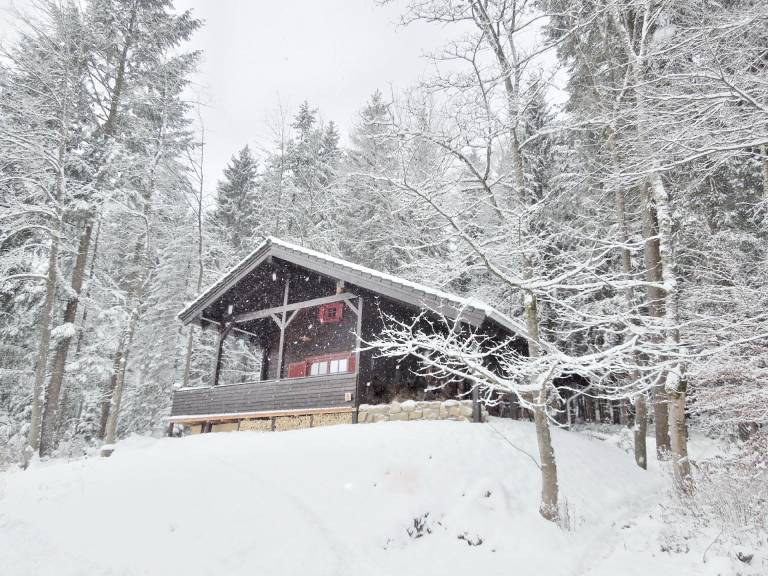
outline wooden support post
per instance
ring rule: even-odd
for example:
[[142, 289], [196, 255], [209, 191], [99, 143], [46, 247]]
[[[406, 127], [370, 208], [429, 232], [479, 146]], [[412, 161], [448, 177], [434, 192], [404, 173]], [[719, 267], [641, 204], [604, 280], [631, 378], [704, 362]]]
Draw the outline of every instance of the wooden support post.
[[[285, 337], [285, 329], [287, 324], [286, 319], [287, 311], [283, 309], [279, 321], [275, 314], [272, 315], [275, 320], [278, 324], [280, 328], [280, 335], [278, 352], [277, 373], [277, 380], [282, 379], [283, 361]], [[290, 275], [287, 275], [284, 290], [283, 306], [287, 306], [288, 302], [289, 291]]]
[[228, 322], [224, 322], [224, 324], [220, 326], [219, 334], [217, 343], [213, 382], [213, 386], [217, 386], [219, 381], [220, 371], [222, 362], [224, 341], [232, 328], [232, 324]]
[[174, 429], [174, 422], [170, 422], [168, 428], [168, 437], [173, 437]]
[[360, 374], [360, 356], [362, 321], [363, 305], [363, 297], [358, 297], [356, 309], [349, 301], [348, 303], [351, 309], [355, 312], [357, 317], [356, 330], [355, 366], [355, 373], [356, 377], [355, 384], [355, 396], [354, 400], [355, 410], [352, 417], [354, 425], [357, 423], [362, 385]]
[[475, 385], [472, 390], [472, 404], [473, 422], [478, 423], [482, 422], [481, 413], [481, 408], [479, 400], [479, 389], [477, 385]]

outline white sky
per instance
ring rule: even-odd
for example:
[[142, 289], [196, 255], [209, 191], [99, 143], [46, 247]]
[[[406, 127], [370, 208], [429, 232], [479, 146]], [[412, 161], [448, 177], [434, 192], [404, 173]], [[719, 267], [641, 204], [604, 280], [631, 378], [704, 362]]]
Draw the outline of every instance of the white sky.
[[[211, 190], [232, 154], [247, 143], [256, 149], [268, 147], [272, 139], [271, 127], [280, 106], [290, 115], [306, 97], [319, 110], [323, 119], [336, 121], [344, 136], [355, 120], [355, 116], [373, 90], [399, 90], [413, 83], [427, 69], [428, 61], [421, 55], [442, 45], [446, 32], [439, 26], [415, 25], [404, 28], [397, 26], [400, 1], [382, 8], [369, 0], [175, 0], [178, 11], [189, 8], [206, 23], [188, 47], [205, 51], [193, 94], [201, 103], [201, 114], [205, 124], [207, 145], [206, 155], [207, 189]], [[32, 0], [0, 0], [0, 39], [8, 40], [12, 34], [12, 6], [24, 10]]]
[[398, 5], [378, 6], [371, 0], [279, 0], [271, 1], [217, 0], [176, 0], [177, 9], [190, 8], [206, 23], [191, 45], [205, 52], [196, 90], [203, 105], [201, 110], [206, 129], [208, 186], [209, 190], [233, 153], [247, 143], [256, 149], [268, 147], [273, 139], [272, 125], [276, 122], [279, 106], [291, 114], [305, 98], [319, 110], [323, 119], [336, 121], [344, 135], [354, 123], [356, 114], [374, 90], [401, 89], [413, 83], [427, 69], [428, 61], [421, 55], [442, 45], [446, 32], [439, 26], [416, 25], [405, 28], [397, 26]]
[[[458, 31], [440, 25], [419, 23], [403, 27], [396, 25], [405, 0], [394, 0], [384, 8], [369, 0], [175, 0], [178, 11], [189, 8], [205, 22], [188, 47], [205, 53], [191, 95], [197, 101], [206, 131], [206, 190], [211, 191], [230, 157], [246, 143], [256, 150], [270, 147], [279, 107], [290, 116], [305, 98], [319, 111], [324, 121], [336, 121], [344, 138], [355, 121], [357, 113], [374, 90], [397, 92], [414, 83], [431, 66], [423, 54], [437, 49]], [[0, 0], [0, 39], [8, 39], [13, 30], [11, 6], [23, 9], [34, 0]]]

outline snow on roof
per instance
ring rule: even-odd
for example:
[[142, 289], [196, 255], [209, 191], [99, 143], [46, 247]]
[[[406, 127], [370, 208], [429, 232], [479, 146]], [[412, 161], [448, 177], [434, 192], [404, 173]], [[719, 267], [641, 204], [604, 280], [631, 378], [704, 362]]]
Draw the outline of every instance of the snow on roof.
[[196, 318], [205, 308], [222, 295], [270, 255], [333, 277], [338, 278], [397, 300], [436, 310], [450, 317], [460, 317], [472, 324], [479, 325], [487, 318], [511, 332], [519, 332], [523, 329], [517, 322], [485, 303], [473, 298], [464, 298], [421, 284], [354, 263], [274, 237], [267, 237], [260, 245], [180, 312], [178, 316], [186, 324]]
[[341, 259], [276, 238], [271, 237], [267, 240], [274, 244], [292, 250], [300, 252], [312, 257], [320, 259], [338, 266], [340, 266], [390, 282], [442, 299], [452, 301], [461, 306], [466, 306], [470, 305], [470, 300], [408, 280], [386, 273]]

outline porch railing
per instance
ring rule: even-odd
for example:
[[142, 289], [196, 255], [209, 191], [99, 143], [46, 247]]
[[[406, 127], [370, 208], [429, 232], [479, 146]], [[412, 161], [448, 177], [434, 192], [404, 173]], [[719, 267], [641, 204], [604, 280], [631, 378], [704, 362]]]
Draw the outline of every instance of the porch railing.
[[356, 374], [345, 374], [262, 381], [249, 383], [180, 389], [174, 391], [172, 404], [171, 417], [217, 415], [306, 409], [355, 407]]

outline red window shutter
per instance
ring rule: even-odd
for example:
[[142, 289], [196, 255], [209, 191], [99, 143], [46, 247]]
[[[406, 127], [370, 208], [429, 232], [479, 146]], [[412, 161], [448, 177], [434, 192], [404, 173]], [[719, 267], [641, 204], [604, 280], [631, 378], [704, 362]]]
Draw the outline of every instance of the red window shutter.
[[296, 362], [288, 364], [288, 378], [297, 378], [306, 376], [306, 362]]
[[355, 353], [351, 353], [348, 360], [348, 372], [350, 372], [351, 373], [355, 371], [355, 360], [356, 358]]
[[320, 306], [318, 315], [320, 323], [336, 323], [342, 321], [343, 315], [344, 305], [342, 301], [337, 303], [325, 304]]

